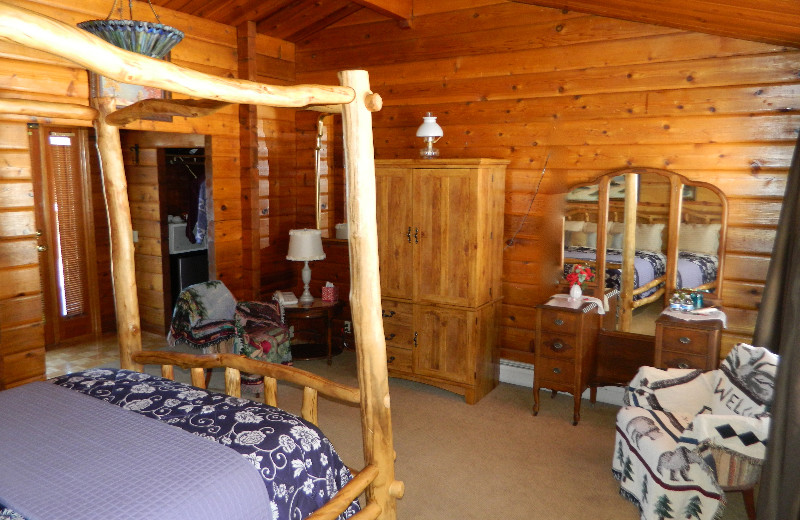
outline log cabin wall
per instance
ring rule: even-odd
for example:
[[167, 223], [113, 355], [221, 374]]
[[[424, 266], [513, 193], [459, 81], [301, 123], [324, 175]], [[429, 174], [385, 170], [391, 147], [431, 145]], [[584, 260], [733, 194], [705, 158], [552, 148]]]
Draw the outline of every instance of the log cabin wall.
[[[242, 267], [246, 256], [261, 256], [260, 250], [253, 255], [251, 242], [243, 243], [243, 212], [248, 215], [242, 203], [238, 106], [229, 106], [210, 116], [195, 119], [174, 118], [172, 122], [142, 121], [126, 125], [123, 129], [159, 133], [175, 133], [201, 140], [209, 160], [208, 194], [214, 205], [209, 209], [210, 276], [222, 279], [238, 298], [249, 297], [260, 290]], [[0, 74], [0, 96], [89, 105], [88, 72], [63, 59], [6, 42], [0, 42], [0, 70], [13, 72]], [[31, 199], [25, 188], [30, 182], [29, 153], [17, 144], [27, 140], [25, 123], [36, 118], [14, 118], [0, 116], [0, 129], [4, 158], [1, 183], [4, 195], [0, 217], [1, 241], [32, 240], [35, 226], [30, 215]], [[237, 29], [158, 7], [161, 20], [184, 31], [187, 37], [171, 51], [171, 61], [181, 66], [227, 77], [238, 77]], [[269, 197], [291, 199], [294, 168], [293, 148], [293, 113], [269, 111], [259, 115], [259, 126], [274, 134], [259, 144], [259, 206], [269, 208]], [[29, 327], [35, 330], [23, 336], [33, 343], [40, 344], [41, 304], [21, 306], [20, 301], [37, 302], [41, 300], [38, 278], [38, 260], [0, 267], [9, 269], [14, 281], [0, 297], [3, 327], [0, 353], [14, 352], [14, 332]], [[294, 83], [294, 45], [258, 34], [255, 44], [259, 80], [275, 84], [275, 78]], [[163, 304], [166, 289], [155, 282], [163, 257], [148, 261], [137, 258], [137, 276], [145, 275], [139, 282], [140, 303], [156, 306], [142, 313], [144, 329], [163, 333], [169, 311]], [[45, 1], [10, 0], [15, 4], [71, 24], [108, 15], [109, 2], [105, 0], [93, 0], [61, 5]], [[132, 205], [151, 215], [156, 214], [154, 186], [140, 178], [131, 180], [136, 192], [131, 198]], [[268, 178], [277, 185], [270, 191], [267, 180], [271, 170], [266, 163], [268, 149], [287, 142], [292, 143], [279, 170], [287, 178], [282, 182]], [[107, 262], [97, 267], [101, 288], [104, 280], [110, 282], [107, 228], [97, 235], [106, 248], [98, 250], [98, 260]], [[113, 330], [113, 296], [110, 290], [101, 291], [101, 308], [112, 310], [102, 315], [103, 331]], [[138, 249], [156, 250], [162, 246], [160, 237], [141, 227]], [[95, 200], [96, 221], [105, 223], [106, 217], [101, 184], [93, 183]], [[285, 229], [293, 228], [294, 203], [278, 202]], [[269, 244], [270, 225], [260, 225], [255, 243], [266, 249]], [[17, 318], [6, 317], [6, 308], [37, 309]], [[91, 121], [52, 119], [53, 124], [91, 126]], [[143, 159], [155, 161], [155, 144], [150, 151], [144, 150]], [[147, 4], [134, 4], [134, 11], [149, 12]], [[6, 179], [12, 171], [14, 180]], [[5, 140], [7, 134], [17, 138]]]
[[456, 0], [432, 3], [416, 2], [410, 30], [362, 10], [297, 47], [297, 79], [299, 83], [335, 81], [337, 71], [355, 67], [369, 70], [372, 89], [382, 95], [385, 108], [374, 115], [376, 158], [415, 157], [422, 143], [414, 135], [425, 112], [432, 111], [445, 131], [437, 145], [443, 158], [484, 157], [510, 159], [506, 185], [503, 319], [501, 333], [501, 358], [533, 362], [534, 307], [555, 291], [560, 272], [561, 222], [567, 188], [608, 171], [635, 165], [671, 169], [691, 179], [716, 184], [729, 198], [730, 208], [723, 300], [730, 318], [721, 349], [723, 357], [735, 341], [750, 341], [768, 265], [788, 169], [800, 122], [796, 107], [800, 93], [800, 52], [796, 49], [497, 0]]

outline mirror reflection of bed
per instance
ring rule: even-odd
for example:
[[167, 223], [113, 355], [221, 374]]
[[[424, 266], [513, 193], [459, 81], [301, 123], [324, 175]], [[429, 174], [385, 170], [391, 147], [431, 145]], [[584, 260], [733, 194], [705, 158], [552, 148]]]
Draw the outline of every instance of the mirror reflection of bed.
[[711, 299], [720, 294], [727, 209], [725, 196], [711, 185], [691, 182], [679, 174], [670, 171], [647, 168], [635, 168], [604, 174], [592, 183], [575, 187], [567, 194], [564, 227], [564, 255], [565, 271], [575, 263], [589, 264], [596, 271], [605, 272], [605, 287], [619, 289], [619, 309], [615, 330], [650, 335], [655, 333], [655, 321], [675, 291], [680, 289], [702, 291]]

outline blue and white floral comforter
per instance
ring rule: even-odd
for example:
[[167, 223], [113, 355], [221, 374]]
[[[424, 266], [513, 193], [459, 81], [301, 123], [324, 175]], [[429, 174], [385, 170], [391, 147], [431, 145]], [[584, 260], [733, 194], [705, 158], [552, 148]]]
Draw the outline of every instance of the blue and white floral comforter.
[[[175, 426], [194, 434], [212, 439], [235, 450], [248, 459], [260, 472], [271, 497], [270, 506], [274, 519], [287, 520], [302, 519], [323, 505], [353, 477], [341, 460], [329, 440], [313, 425], [285, 411], [260, 403], [195, 388], [185, 384], [146, 374], [118, 369], [92, 369], [55, 378], [52, 382]], [[23, 518], [0, 504], [0, 520], [17, 520]], [[355, 500], [339, 518], [349, 518], [361, 509]]]

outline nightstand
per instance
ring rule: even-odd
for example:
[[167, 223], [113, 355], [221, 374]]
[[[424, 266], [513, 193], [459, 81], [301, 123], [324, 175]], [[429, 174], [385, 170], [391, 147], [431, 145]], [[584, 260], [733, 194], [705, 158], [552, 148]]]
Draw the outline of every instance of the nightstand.
[[[580, 415], [581, 394], [587, 388], [594, 363], [597, 335], [601, 320], [594, 303], [584, 303], [576, 308], [543, 304], [536, 307], [537, 313], [533, 395], [534, 399], [533, 415], [537, 415], [539, 410], [539, 392], [542, 387], [552, 390], [553, 397], [559, 391], [572, 393], [574, 400], [573, 425], [577, 425]], [[594, 388], [591, 394], [593, 403], [595, 395]]]
[[722, 321], [717, 319], [693, 321], [682, 320], [663, 314], [656, 321], [655, 366], [659, 368], [689, 368], [707, 371], [718, 368], [719, 361]]
[[332, 340], [331, 321], [336, 309], [343, 304], [339, 301], [329, 302], [316, 298], [311, 305], [293, 304], [285, 304], [283, 308], [286, 325], [294, 327], [294, 334], [291, 347], [293, 359], [303, 360], [327, 358], [328, 365], [332, 364]]

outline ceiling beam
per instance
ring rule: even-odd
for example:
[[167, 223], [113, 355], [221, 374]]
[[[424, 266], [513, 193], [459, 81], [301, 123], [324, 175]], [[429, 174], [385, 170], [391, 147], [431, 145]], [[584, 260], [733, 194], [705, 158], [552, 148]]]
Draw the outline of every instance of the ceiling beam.
[[652, 0], [511, 0], [520, 3], [567, 10], [632, 21], [773, 44], [800, 47], [800, 3], [795, 0]]
[[412, 0], [354, 0], [354, 2], [381, 14], [398, 20], [409, 21], [412, 16]]

